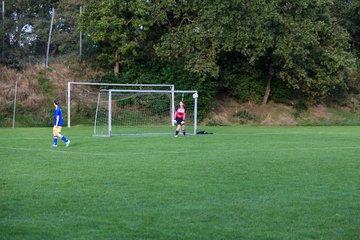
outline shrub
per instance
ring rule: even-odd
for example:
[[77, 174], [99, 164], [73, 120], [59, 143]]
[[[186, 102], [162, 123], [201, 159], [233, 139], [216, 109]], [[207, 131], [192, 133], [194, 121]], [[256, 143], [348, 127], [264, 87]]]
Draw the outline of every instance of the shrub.
[[300, 98], [296, 103], [294, 107], [296, 111], [294, 114], [295, 117], [297, 118], [301, 116], [301, 113], [308, 110], [308, 106], [306, 100], [302, 98]]
[[277, 79], [275, 79], [272, 81], [271, 88], [271, 100], [272, 100], [277, 103], [289, 104], [291, 101], [292, 99], [293, 101], [294, 90], [288, 87], [285, 82], [282, 81]]
[[262, 100], [263, 95], [265, 91], [265, 82], [261, 79], [260, 75], [256, 74], [250, 75], [252, 74], [229, 74], [225, 73], [223, 77], [226, 85], [225, 89], [229, 92], [231, 96], [235, 97], [241, 101], [245, 102], [246, 101], [252, 101], [259, 104]]
[[49, 97], [53, 96], [53, 85], [51, 80], [42, 76], [40, 76], [37, 78], [39, 86], [45, 96]]
[[237, 117], [240, 121], [241, 123], [245, 123], [249, 121], [257, 121], [257, 116], [248, 112], [249, 111], [244, 110], [239, 112], [238, 112], [234, 114], [234, 117]]

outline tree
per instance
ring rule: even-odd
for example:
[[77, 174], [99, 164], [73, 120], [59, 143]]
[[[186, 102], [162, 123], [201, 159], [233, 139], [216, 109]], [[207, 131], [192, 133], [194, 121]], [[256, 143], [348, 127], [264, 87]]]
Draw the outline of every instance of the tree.
[[76, 18], [79, 14], [79, 8], [78, 4], [82, 1], [68, 0], [50, 0], [44, 1], [36, 0], [32, 1], [24, 0], [15, 0], [6, 4], [6, 32], [9, 48], [7, 58], [26, 59], [31, 56], [44, 57], [48, 39], [52, 8], [55, 8], [55, 20], [52, 38], [51, 47], [53, 55], [58, 54], [65, 54], [77, 47], [78, 32], [76, 28]]
[[273, 19], [273, 24], [275, 33], [272, 46], [264, 56], [268, 75], [266, 92], [264, 96], [263, 103], [267, 102], [269, 96], [271, 81], [274, 77], [284, 81], [293, 88], [299, 90], [315, 99], [325, 96], [332, 87], [341, 84], [352, 66], [353, 66], [353, 58], [349, 51], [350, 47], [348, 43], [349, 36], [345, 29], [338, 24], [335, 17], [331, 13], [332, 2], [327, 0], [319, 1], [309, 1], [278, 1], [275, 9], [277, 13]]
[[171, 59], [184, 58], [188, 70], [204, 75], [209, 74], [214, 77], [218, 77], [220, 69], [217, 61], [219, 56], [223, 52], [228, 52], [235, 51], [239, 52], [251, 62], [254, 62], [260, 56], [264, 54], [265, 50], [269, 47], [271, 38], [261, 27], [267, 23], [268, 16], [271, 15], [270, 9], [263, 0], [247, 1], [216, 0], [212, 1], [208, 0], [204, 1], [194, 0], [196, 1], [167, 1], [169, 29], [167, 33], [163, 36], [161, 41], [156, 47], [157, 52], [160, 56]]
[[[21, 59], [27, 56], [32, 52], [34, 54], [38, 53], [39, 47], [42, 47], [47, 39], [49, 24], [46, 26], [47, 32], [45, 34], [45, 27], [44, 23], [50, 18], [50, 12], [51, 6], [55, 5], [57, 1], [53, 0], [43, 1], [37, 1], [16, 0], [6, 3], [6, 10], [5, 33], [7, 41], [6, 40], [8, 46], [7, 55], [8, 60], [12, 58]], [[44, 47], [42, 52], [43, 54], [45, 51], [45, 47]]]
[[271, 93], [271, 83], [274, 77], [284, 81], [291, 87], [297, 89], [314, 98], [320, 98], [325, 95], [331, 87], [342, 82], [353, 62], [352, 56], [349, 52], [348, 35], [331, 14], [332, 0], [296, 0], [292, 1], [280, 0], [256, 0], [252, 1], [240, 0], [215, 0], [174, 1], [164, 0], [167, 5], [167, 20], [170, 24], [168, 33], [164, 34], [160, 42], [156, 47], [157, 53], [164, 58], [183, 60], [190, 71], [205, 75], [209, 74], [217, 78], [221, 70], [219, 66], [227, 63], [220, 64], [220, 56], [226, 53], [238, 53], [233, 55], [246, 59], [247, 63], [259, 67], [266, 77], [266, 89], [262, 103], [266, 104]]
[[108, 1], [103, 1], [89, 0], [84, 5], [83, 13], [80, 19], [80, 29], [85, 32], [88, 33], [91, 39], [101, 50], [102, 54], [97, 58], [108, 59], [110, 63], [114, 63], [114, 71], [116, 77], [119, 73], [120, 62], [125, 63], [131, 60], [132, 57], [137, 55], [137, 49], [145, 38], [145, 35], [151, 25], [150, 13], [149, 9], [150, 1], [142, 0], [130, 0], [118, 1], [114, 0]]
[[357, 52], [358, 55], [360, 55], [360, 1], [356, 1], [352, 0], [354, 1], [349, 1], [350, 3], [348, 9], [348, 11], [346, 11], [346, 15], [344, 19], [345, 19], [347, 24], [347, 28], [351, 35], [351, 43]]
[[[56, 6], [55, 20], [54, 29], [54, 33], [52, 37], [52, 52], [55, 53], [62, 54], [62, 55], [76, 52], [78, 50], [79, 36], [79, 31], [77, 27], [77, 21], [80, 16], [80, 6], [83, 1], [77, 0], [60, 0]], [[48, 27], [46, 30], [48, 31]]]

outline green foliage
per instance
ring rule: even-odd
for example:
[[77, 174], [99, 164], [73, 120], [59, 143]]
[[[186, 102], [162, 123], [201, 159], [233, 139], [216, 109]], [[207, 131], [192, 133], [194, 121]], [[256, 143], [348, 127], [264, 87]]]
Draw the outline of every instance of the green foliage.
[[[136, 96], [137, 95], [130, 97], [122, 99], [117, 101], [117, 106], [123, 111], [127, 109], [129, 110], [129, 114], [130, 116], [136, 114], [134, 113], [139, 112], [143, 115], [144, 115], [144, 111], [151, 109], [151, 113], [147, 111], [147, 117], [151, 117], [152, 115], [157, 116], [155, 115], [160, 115], [164, 113], [164, 109], [168, 109], [168, 104], [170, 100], [168, 95], [158, 95], [153, 97], [147, 96], [149, 97], [144, 97]], [[131, 112], [132, 110], [134, 114], [130, 114]], [[138, 119], [138, 118], [133, 117], [133, 118]], [[122, 114], [125, 115], [127, 114]], [[131, 120], [130, 123], [131, 125]]]
[[271, 100], [272, 100], [277, 103], [290, 104], [292, 99], [293, 100], [295, 96], [295, 90], [292, 89], [288, 87], [286, 83], [280, 80], [276, 79], [274, 79], [271, 84], [272, 93], [271, 94]]
[[224, 76], [224, 80], [229, 83], [228, 84], [228, 90], [232, 96], [233, 96], [244, 102], [247, 101], [252, 101], [256, 103], [260, 103], [264, 92], [265, 86], [264, 81], [261, 79], [256, 75], [239, 75], [235, 74], [237, 75], [228, 75]]
[[331, 14], [331, 3], [328, 1], [293, 1], [285, 4], [284, 12], [274, 19], [277, 33], [274, 39], [274, 50], [272, 51], [270, 60], [274, 69], [274, 74], [280, 79], [284, 81], [290, 86], [309, 96], [313, 99], [318, 99], [324, 97], [333, 86], [341, 84], [344, 80], [344, 78], [353, 65], [353, 59], [349, 51], [348, 41], [349, 37], [345, 30], [338, 24], [336, 20]]
[[[265, 1], [227, 1], [219, 0], [213, 1], [208, 0], [204, 1], [184, 1], [178, 4], [176, 9], [173, 9], [173, 15], [167, 19], [171, 24], [169, 28], [169, 32], [164, 34], [160, 43], [155, 46], [157, 53], [161, 56], [168, 59], [174, 59], [183, 58], [186, 64], [186, 68], [190, 71], [204, 75], [208, 74], [214, 77], [218, 77], [220, 72], [219, 66], [217, 61], [220, 53], [233, 51], [240, 52], [254, 62], [258, 57], [262, 55], [270, 43], [270, 39], [271, 35], [265, 35], [262, 30], [261, 26], [266, 24], [271, 13], [270, 8], [265, 5]], [[170, 2], [168, 8], [172, 9]]]
[[53, 98], [54, 94], [53, 87], [53, 82], [49, 79], [43, 76], [40, 76], [37, 78], [39, 86], [41, 89], [44, 95], [50, 99]]
[[137, 83], [138, 84], [142, 83], [147, 84], [174, 84], [177, 90], [196, 90], [199, 92], [198, 115], [200, 119], [206, 116], [208, 110], [214, 107], [214, 100], [217, 90], [218, 83], [211, 77], [205, 79], [201, 78], [196, 74], [192, 73], [187, 70], [180, 64], [176, 64], [162, 61], [156, 58], [145, 62], [137, 62], [136, 64], [129, 66], [121, 72], [119, 79], [116, 79], [112, 71], [110, 71], [99, 79], [96, 81], [105, 82]]
[[349, 95], [348, 91], [349, 91], [348, 87], [350, 84], [349, 82], [349, 85], [344, 83], [344, 84], [336, 86], [335, 86], [330, 90], [326, 99], [325, 100], [327, 103], [331, 105], [335, 103], [341, 106], [346, 106], [349, 102]]
[[0, 105], [0, 113], [1, 111], [0, 118], [0, 127], [10, 127], [12, 126], [13, 114], [13, 102], [3, 101], [2, 102]]
[[112, 64], [116, 62], [115, 53], [116, 51], [120, 56], [120, 61], [124, 64], [131, 62], [132, 58], [137, 55], [137, 51], [141, 44], [145, 38], [147, 32], [152, 24], [152, 20], [150, 17], [150, 2], [139, 0], [132, 1], [128, 0], [124, 1], [101, 1], [89, 0], [84, 5], [84, 9], [79, 21], [80, 29], [88, 34], [93, 43], [97, 45], [101, 49], [101, 53], [98, 57], [107, 60], [108, 63]]
[[308, 105], [306, 101], [302, 99], [300, 99], [300, 101], [299, 99], [295, 105], [295, 109], [299, 112], [303, 111], [307, 111], [308, 109]]
[[48, 116], [51, 116], [53, 110], [49, 108], [50, 109], [49, 111], [39, 112], [29, 112], [25, 110], [26, 109], [17, 111], [16, 120], [16, 127], [29, 127], [27, 126], [36, 127], [48, 127], [52, 126], [52, 119]]
[[21, 63], [19, 61], [17, 56], [13, 55], [13, 53], [8, 53], [5, 59], [0, 59], [0, 64], [7, 66], [7, 67], [15, 69], [20, 70], [22, 67]]
[[79, 33], [76, 28], [76, 19], [79, 15], [79, 4], [82, 1], [68, 0], [48, 0], [44, 1], [36, 0], [31, 1], [25, 0], [14, 0], [10, 1], [5, 1], [5, 18], [4, 25], [5, 29], [4, 33], [5, 41], [4, 51], [6, 59], [2, 59], [2, 63], [14, 68], [23, 68], [34, 62], [39, 63], [43, 63], [45, 50], [49, 39], [49, 30], [51, 21], [52, 9], [55, 8], [55, 15], [50, 47], [50, 56], [69, 55], [73, 55], [75, 51], [78, 51], [78, 41]]
[[337, 22], [331, 11], [332, 2], [325, 0], [320, 1], [306, 0], [284, 1], [280, 0], [264, 1], [239, 1], [235, 2], [219, 0], [215, 1], [185, 1], [178, 4], [172, 16], [167, 19], [173, 24], [163, 36], [160, 43], [156, 45], [156, 50], [159, 55], [165, 58], [175, 59], [184, 59], [186, 68], [193, 72], [218, 77], [220, 72], [220, 66], [225, 65], [218, 62], [220, 54], [224, 52], [237, 52], [250, 64], [255, 64], [261, 67], [259, 72], [265, 72], [269, 79], [276, 78], [285, 82], [291, 87], [315, 99], [324, 97], [332, 86], [341, 84], [346, 74], [353, 65], [353, 58], [349, 51], [349, 35]]
[[71, 113], [73, 114], [71, 116], [72, 120], [72, 124], [76, 125], [77, 124], [87, 124], [91, 125], [94, 124], [94, 121], [96, 109], [96, 103], [89, 104], [85, 104], [80, 101], [76, 105], [72, 107], [75, 111]]
[[300, 117], [302, 113], [308, 110], [308, 105], [307, 101], [301, 98], [296, 102], [294, 107], [296, 111], [294, 115], [295, 115], [296, 118]]
[[234, 114], [234, 117], [238, 118], [240, 121], [240, 123], [248, 123], [249, 121], [253, 122], [258, 120], [258, 117], [256, 115], [252, 114], [245, 110], [241, 111], [240, 111]]
[[360, 54], [360, 2], [358, 1], [353, 0], [349, 1], [345, 0], [335, 0], [334, 3], [332, 10], [335, 17], [336, 16], [337, 18], [339, 23], [345, 28], [346, 28], [349, 33], [351, 37], [350, 40], [352, 47], [353, 50], [359, 58]]
[[356, 84], [360, 84], [360, 58], [357, 58], [356, 65], [356, 71], [355, 69], [356, 78], [355, 80]]

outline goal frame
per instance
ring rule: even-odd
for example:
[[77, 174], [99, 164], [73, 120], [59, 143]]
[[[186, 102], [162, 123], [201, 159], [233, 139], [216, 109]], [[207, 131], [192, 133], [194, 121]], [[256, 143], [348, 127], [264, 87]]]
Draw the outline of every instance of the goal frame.
[[67, 127], [70, 128], [71, 126], [71, 87], [74, 85], [98, 86], [119, 87], [153, 87], [151, 88], [162, 87], [169, 88], [172, 93], [172, 114], [174, 114], [174, 108], [175, 110], [174, 101], [174, 94], [175, 88], [173, 84], [127, 84], [107, 83], [102, 83], [84, 82], [80, 82], [70, 81], [68, 82], [67, 83]]
[[95, 132], [96, 124], [96, 120], [95, 118], [94, 129], [94, 136], [107, 136], [109, 137], [118, 135], [120, 134], [112, 134], [112, 93], [116, 92], [121, 93], [126, 93], [124, 92], [133, 93], [170, 93], [171, 95], [171, 125], [174, 126], [174, 120], [173, 122], [175, 108], [174, 97], [175, 93], [186, 93], [193, 94], [194, 104], [193, 131], [193, 135], [196, 135], [197, 131], [197, 117], [198, 95], [198, 91], [194, 90], [133, 90], [125, 89], [127, 90], [115, 89], [104, 89], [103, 92], [108, 92], [108, 134], [106, 135], [96, 135]]

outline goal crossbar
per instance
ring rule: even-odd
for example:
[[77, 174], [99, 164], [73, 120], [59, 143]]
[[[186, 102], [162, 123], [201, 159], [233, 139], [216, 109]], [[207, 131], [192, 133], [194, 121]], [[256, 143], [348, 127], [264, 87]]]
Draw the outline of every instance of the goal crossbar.
[[190, 93], [197, 94], [197, 91], [193, 90], [176, 90], [172, 91], [168, 90], [138, 90], [120, 89], [103, 89], [99, 91], [106, 92], [126, 92], [143, 93], [173, 93], [171, 92], [178, 93]]
[[173, 84], [126, 84], [108, 83], [104, 83], [84, 82], [80, 82], [71, 81], [67, 82], [67, 125], [69, 129], [71, 125], [71, 86], [73, 85], [92, 86], [100, 86], [119, 87], [154, 87], [152, 88], [161, 87], [166, 87], [170, 89], [169, 91], [174, 91], [174, 89], [175, 89]]

